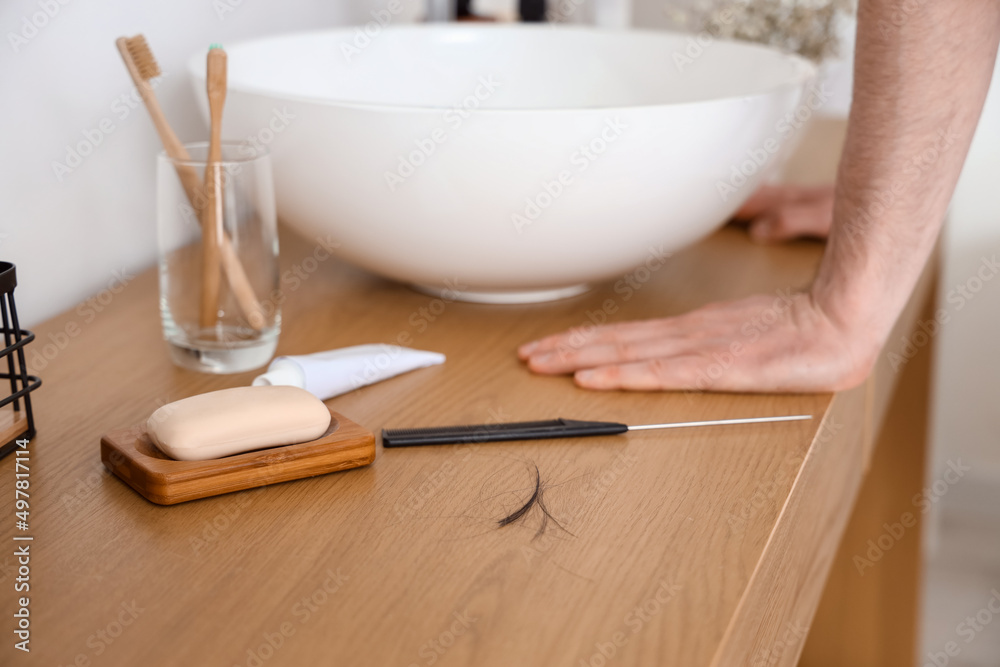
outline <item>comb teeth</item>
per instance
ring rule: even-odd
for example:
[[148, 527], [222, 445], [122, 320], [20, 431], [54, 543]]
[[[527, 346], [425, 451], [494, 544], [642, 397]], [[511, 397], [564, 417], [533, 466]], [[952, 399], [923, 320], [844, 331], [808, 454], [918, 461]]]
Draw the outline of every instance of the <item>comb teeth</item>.
[[140, 34], [126, 40], [126, 47], [142, 79], [146, 81], [161, 75], [161, 71], [148, 45], [144, 36]]

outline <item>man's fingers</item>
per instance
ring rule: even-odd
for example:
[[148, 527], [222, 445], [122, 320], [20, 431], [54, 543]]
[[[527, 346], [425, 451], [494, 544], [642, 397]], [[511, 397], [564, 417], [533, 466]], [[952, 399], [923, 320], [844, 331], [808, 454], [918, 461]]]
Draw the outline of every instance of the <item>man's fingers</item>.
[[582, 388], [601, 390], [622, 390], [645, 391], [697, 389], [699, 364], [703, 363], [700, 358], [692, 355], [684, 355], [673, 357], [661, 357], [638, 362], [610, 365], [577, 371], [574, 376], [575, 383]]
[[[792, 392], [837, 390], [858, 385], [871, 370], [871, 359], [861, 359], [845, 340], [844, 334], [815, 306], [808, 294], [795, 294], [787, 303], [770, 295], [760, 294], [736, 301], [708, 305], [680, 316], [643, 323], [630, 323], [600, 328], [598, 335], [619, 337], [610, 343], [573, 344], [569, 333], [547, 339], [568, 343], [554, 359], [526, 345], [523, 350], [532, 371], [549, 374], [574, 372], [574, 381], [581, 387], [594, 390]], [[622, 339], [641, 331], [648, 337], [632, 341]], [[590, 336], [596, 328], [581, 328], [581, 333]]]
[[629, 322], [607, 325], [573, 329], [522, 345], [518, 350], [518, 356], [524, 361], [538, 354], [550, 353], [566, 349], [579, 349], [589, 345], [600, 344], [622, 343], [651, 338], [658, 335], [665, 335], [668, 328], [667, 320], [654, 320]]
[[787, 188], [783, 186], [763, 186], [756, 190], [750, 197], [733, 216], [737, 219], [742, 220], [751, 220], [778, 206], [788, 198]]
[[780, 242], [803, 237], [827, 238], [833, 219], [833, 199], [828, 199], [817, 199], [806, 203], [790, 204], [784, 206], [774, 213], [763, 216], [750, 224], [749, 233], [753, 240], [761, 243]]
[[738, 219], [752, 219], [787, 204], [804, 203], [825, 198], [832, 197], [833, 189], [832, 185], [808, 186], [803, 186], [788, 184], [781, 185], [769, 185], [761, 186], [740, 208], [734, 216]]
[[735, 219], [750, 221], [750, 234], [757, 242], [776, 242], [804, 236], [825, 238], [828, 234], [832, 219], [834, 189], [833, 185], [807, 186], [782, 185], [778, 186], [761, 186], [735, 214]]
[[621, 345], [658, 338], [675, 338], [709, 340], [729, 333], [734, 327], [738, 327], [763, 311], [763, 307], [756, 308], [750, 304], [715, 303], [677, 316], [653, 320], [625, 322], [600, 326], [580, 327], [525, 344], [518, 348], [518, 356], [524, 362], [538, 355], [569, 350], [579, 350], [592, 345]]
[[724, 351], [691, 348], [687, 353], [644, 360], [637, 362], [614, 364], [579, 370], [573, 374], [575, 383], [582, 388], [600, 390], [656, 391], [668, 390], [681, 391], [748, 391], [755, 392], [786, 391], [803, 392], [816, 390], [816, 377], [823, 377], [838, 370], [820, 365], [809, 368], [796, 369], [790, 373], [787, 364], [774, 365], [759, 358], [740, 359]]
[[643, 321], [634, 321], [598, 326], [576, 328], [522, 345], [517, 351], [522, 362], [541, 354], [570, 350], [578, 350], [595, 345], [623, 345], [658, 338], [711, 338], [730, 328], [734, 317], [732, 309], [724, 304], [710, 304], [700, 309], [672, 317]]
[[562, 347], [549, 352], [535, 353], [528, 360], [529, 367], [533, 372], [547, 374], [559, 374], [571, 372], [581, 369], [640, 361], [683, 354], [694, 348], [704, 346], [706, 341], [696, 338], [672, 337], [660, 336], [633, 341], [597, 344], [592, 344], [577, 348]]

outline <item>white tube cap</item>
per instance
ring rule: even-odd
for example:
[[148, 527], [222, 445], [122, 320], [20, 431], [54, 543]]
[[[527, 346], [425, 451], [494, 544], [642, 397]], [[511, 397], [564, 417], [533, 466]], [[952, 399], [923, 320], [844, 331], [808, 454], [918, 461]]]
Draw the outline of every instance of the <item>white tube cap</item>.
[[304, 383], [301, 371], [289, 365], [283, 364], [274, 364], [268, 371], [253, 380], [252, 386], [292, 386], [303, 388]]

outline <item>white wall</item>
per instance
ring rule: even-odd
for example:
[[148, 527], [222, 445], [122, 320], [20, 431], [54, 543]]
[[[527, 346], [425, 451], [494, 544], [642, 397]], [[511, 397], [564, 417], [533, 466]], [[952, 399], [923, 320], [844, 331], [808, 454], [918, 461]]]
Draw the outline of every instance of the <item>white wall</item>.
[[[182, 67], [186, 58], [214, 42], [225, 43], [270, 33], [366, 22], [371, 8], [384, 6], [386, 0], [172, 0], [4, 0], [0, 5], [0, 204], [0, 258], [17, 264], [19, 284], [16, 294], [19, 314], [28, 327], [105, 288], [118, 270], [137, 271], [153, 264], [155, 256], [154, 157], [161, 145], [143, 108], [130, 109], [121, 99], [133, 90], [114, 43], [116, 37], [144, 33], [165, 75], [157, 89], [165, 112], [183, 141], [206, 138], [206, 129], [195, 109], [193, 93]], [[84, 141], [88, 132], [98, 145], [71, 172], [57, 175], [52, 164], [66, 162], [68, 149]], [[403, 0], [411, 16], [422, 0]], [[105, 135], [98, 129], [102, 121], [114, 130]]]
[[[941, 306], [948, 309], [951, 317], [937, 336], [935, 407], [933, 415], [936, 470], [943, 470], [948, 458], [962, 457], [963, 463], [973, 465], [972, 478], [1000, 486], [1000, 276], [983, 267], [983, 258], [1000, 260], [1000, 66], [994, 72], [990, 93], [954, 197], [944, 236], [944, 266], [940, 283]], [[970, 298], [960, 295], [959, 286], [965, 287]]]

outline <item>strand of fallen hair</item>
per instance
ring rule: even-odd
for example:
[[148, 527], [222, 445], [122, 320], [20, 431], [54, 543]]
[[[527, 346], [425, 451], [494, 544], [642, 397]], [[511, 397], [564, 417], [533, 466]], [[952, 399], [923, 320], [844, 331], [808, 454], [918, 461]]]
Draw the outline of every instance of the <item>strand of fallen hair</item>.
[[[537, 499], [537, 503], [544, 514], [544, 516], [551, 520], [557, 526], [562, 530], [571, 536], [576, 537], [573, 533], [563, 526], [549, 511], [543, 501], [543, 495], [546, 488], [543, 484], [539, 491]], [[544, 530], [545, 525], [543, 522], [543, 525], [536, 537], [541, 535]]]
[[536, 477], [535, 488], [533, 493], [526, 503], [520, 508], [497, 522], [500, 528], [515, 522], [521, 518], [527, 513], [538, 498], [540, 486], [540, 472], [535, 464]]

